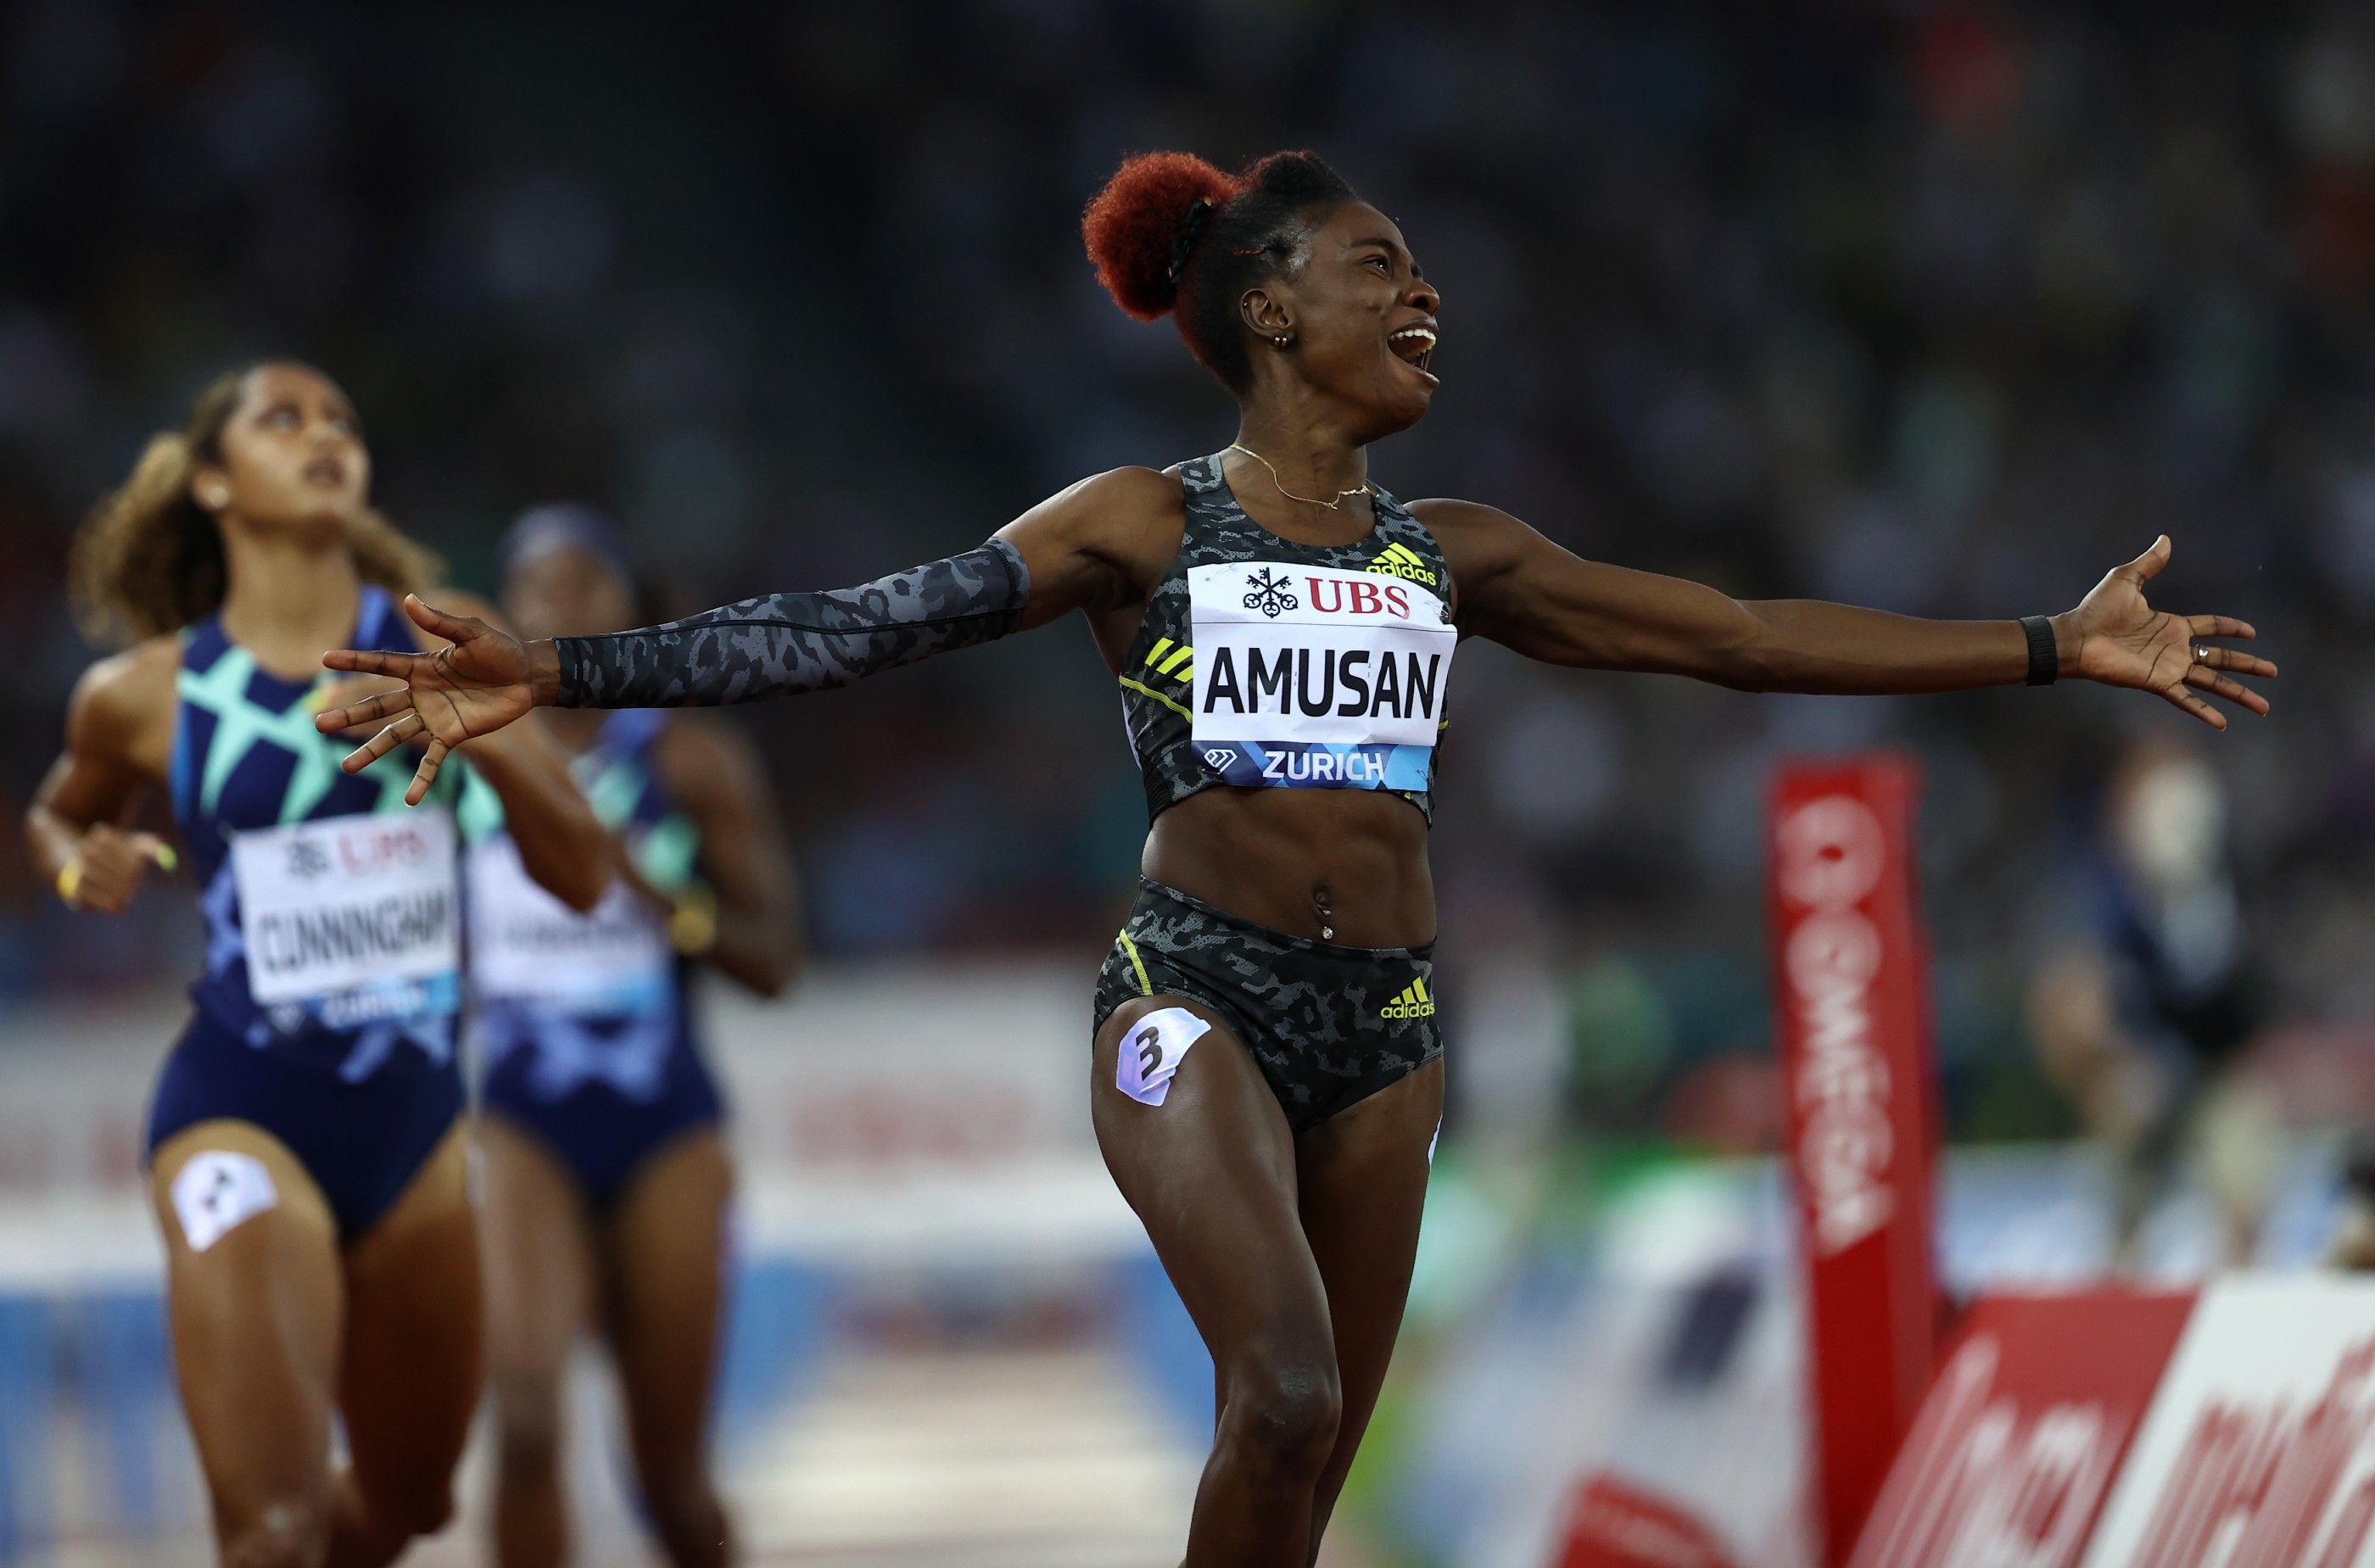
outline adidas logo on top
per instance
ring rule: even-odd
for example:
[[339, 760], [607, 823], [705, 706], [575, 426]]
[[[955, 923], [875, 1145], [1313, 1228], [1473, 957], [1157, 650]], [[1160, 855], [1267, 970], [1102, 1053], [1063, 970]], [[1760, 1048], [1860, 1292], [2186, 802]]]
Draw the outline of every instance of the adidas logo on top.
[[1435, 1016], [1436, 1006], [1422, 978], [1413, 982], [1380, 1010], [1379, 1017], [1388, 1020], [1407, 1020]]
[[1368, 563], [1365, 571], [1391, 575], [1417, 582], [1430, 588], [1437, 585], [1437, 575], [1417, 553], [1397, 541], [1390, 544]]

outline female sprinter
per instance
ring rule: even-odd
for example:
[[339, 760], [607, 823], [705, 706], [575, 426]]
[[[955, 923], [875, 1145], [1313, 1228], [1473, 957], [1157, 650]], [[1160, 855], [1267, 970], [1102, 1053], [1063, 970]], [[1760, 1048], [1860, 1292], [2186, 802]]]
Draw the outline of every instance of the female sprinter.
[[[337, 745], [314, 732], [325, 647], [420, 647], [391, 596], [419, 587], [433, 561], [368, 508], [369, 457], [346, 395], [313, 369], [274, 362], [224, 377], [199, 396], [182, 432], [155, 437], [127, 483], [94, 511], [75, 548], [74, 586], [95, 630], [139, 640], [86, 673], [69, 705], [67, 743], [27, 817], [32, 853], [69, 906], [112, 913], [126, 906], [151, 863], [172, 864], [160, 840], [120, 827], [148, 787], [164, 786], [198, 879], [207, 949], [195, 1009], [156, 1087], [147, 1140], [153, 1197], [168, 1245], [171, 1326], [183, 1398], [209, 1489], [220, 1560], [245, 1568], [384, 1563], [450, 1515], [450, 1480], [479, 1394], [482, 1358], [476, 1228], [465, 1181], [464, 1093], [454, 1046], [459, 941], [455, 837], [450, 814], [398, 815], [393, 792], [339, 773]], [[599, 898], [615, 851], [554, 750], [532, 726], [469, 752], [510, 815], [530, 872], [579, 908]], [[349, 1463], [331, 1469], [332, 1412], [343, 1416]]]
[[1502, 512], [1464, 501], [1402, 503], [1367, 480], [1366, 446], [1419, 420], [1434, 397], [1438, 300], [1394, 224], [1312, 155], [1271, 156], [1234, 178], [1184, 154], [1132, 159], [1086, 212], [1087, 246], [1109, 290], [1136, 317], [1176, 312], [1188, 346], [1237, 400], [1241, 423], [1229, 448], [1165, 471], [1128, 467], [1084, 480], [1029, 512], [979, 548], [850, 591], [779, 595], [622, 636], [526, 644], [472, 620], [415, 607], [416, 619], [455, 645], [432, 654], [334, 654], [332, 667], [397, 676], [408, 689], [323, 715], [324, 725], [396, 718], [348, 760], [355, 767], [423, 733], [450, 746], [546, 703], [597, 707], [731, 701], [826, 686], [1083, 610], [1117, 678], [1153, 817], [1140, 901], [1105, 965], [1097, 993], [1093, 1116], [1105, 1155], [1214, 1355], [1219, 1430], [1197, 1497], [1187, 1561], [1195, 1565], [1307, 1562], [1370, 1413], [1401, 1315], [1441, 1093], [1427, 843], [1432, 763], [1457, 637], [1483, 636], [1554, 665], [1685, 674], [1739, 688], [1808, 692], [1928, 692], [2073, 676], [2147, 690], [2220, 726], [2200, 690], [2261, 712], [2266, 704], [2220, 672], [2273, 675], [2272, 666], [2192, 639], [2252, 634], [2239, 621], [2155, 613], [2141, 590], [2168, 558], [2167, 540], [2107, 576], [2073, 612], [2019, 621], [1938, 622], [1812, 602], [1741, 603], [1702, 586], [1579, 560]]
[[[702, 1566], [727, 1561], [726, 1518], [707, 1476], [705, 1449], [723, 1279], [725, 1211], [731, 1183], [718, 1091], [699, 1051], [687, 986], [691, 960], [707, 962], [763, 996], [782, 992], [800, 958], [794, 884], [774, 801], [750, 746], [731, 727], [700, 716], [556, 712], [552, 725], [597, 814], [625, 839], [637, 885], [620, 878], [591, 914], [575, 914], [531, 881], [508, 834], [481, 837], [465, 807], [474, 1033], [486, 1071], [479, 1127], [488, 1176], [486, 1228], [493, 1400], [499, 1433], [494, 1555], [505, 1568], [561, 1562], [568, 1532], [560, 1462], [565, 1372], [578, 1334], [598, 1326], [615, 1360], [645, 1510], [672, 1563]], [[524, 637], [600, 633], [637, 623], [635, 575], [614, 532], [584, 508], [547, 507], [522, 519], [506, 544], [502, 607]]]

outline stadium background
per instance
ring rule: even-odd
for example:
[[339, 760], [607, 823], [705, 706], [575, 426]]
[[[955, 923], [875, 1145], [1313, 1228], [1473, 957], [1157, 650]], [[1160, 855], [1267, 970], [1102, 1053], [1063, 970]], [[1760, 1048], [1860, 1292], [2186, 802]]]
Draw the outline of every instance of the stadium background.
[[[1100, 294], [1078, 247], [1077, 210], [1124, 151], [1177, 145], [1227, 163], [1282, 146], [1315, 147], [1400, 221], [1447, 299], [1437, 411], [1375, 457], [1389, 489], [1494, 501], [1586, 554], [1701, 578], [1743, 596], [1821, 595], [1929, 615], [2058, 610], [2164, 530], [2178, 543], [2162, 598], [2254, 619], [2286, 669], [2274, 718], [2203, 747], [2230, 792], [2233, 862], [2273, 1005], [2263, 1055], [2299, 1108], [2337, 1122], [2366, 1104], [2375, 675], [2363, 655], [2375, 586], [2375, 26], [2345, 6], [1833, 4], [1793, 6], [903, 3], [610, 8], [514, 6], [143, 6], [27, 0], [0, 21], [0, 806], [13, 819], [57, 748], [65, 694], [89, 656], [65, 612], [62, 558], [76, 518], [215, 370], [260, 352], [316, 360], [358, 398], [385, 510], [484, 590], [502, 529], [527, 503], [575, 497], [612, 509], [687, 607], [775, 586], [839, 584], [963, 547], [1082, 473], [1211, 451], [1232, 433], [1226, 403], [1164, 327], [1129, 324]], [[1375, 1561], [1471, 1561], [1483, 1464], [1442, 1435], [1541, 1326], [1573, 1311], [1673, 1203], [1755, 1252], [1757, 1167], [1686, 1161], [1769, 1149], [1779, 1120], [1764, 997], [1760, 796], [1781, 755], [1885, 744], [1924, 761], [1923, 863], [1948, 1131], [1958, 1142], [2023, 1145], [1952, 1250], [2074, 1271], [2100, 1262], [2070, 1218], [2100, 1195], [2025, 1038], [2025, 980], [2073, 925], [2072, 879], [2109, 765], [2133, 737], [2183, 733], [2174, 710], [2097, 690], [1895, 701], [1748, 698], [1669, 680], [1556, 675], [1471, 644], [1446, 759], [1438, 845], [1455, 1095], [1426, 1288], [1389, 1418], [1362, 1508]], [[1079, 1043], [1088, 978], [1126, 898], [1143, 815], [1106, 678], [1073, 628], [747, 718], [783, 793], [827, 984], [894, 1003], [919, 973], [994, 975], [1047, 1006], [1055, 1063]], [[170, 881], [122, 921], [70, 918], [0, 836], [0, 1096], [20, 1103], [67, 1030], [124, 1114], [137, 1108], [197, 932]], [[829, 1298], [819, 1317], [894, 1338], [1060, 1341], [1073, 1320], [1008, 1281], [969, 1329], [937, 1288], [898, 1329]], [[2306, 1144], [2271, 1256], [2314, 1250], [2329, 1167]], [[783, 1054], [845, 1052], [798, 999], [749, 1029]], [[59, 1184], [54, 1161], [0, 1154], [24, 1206]]]

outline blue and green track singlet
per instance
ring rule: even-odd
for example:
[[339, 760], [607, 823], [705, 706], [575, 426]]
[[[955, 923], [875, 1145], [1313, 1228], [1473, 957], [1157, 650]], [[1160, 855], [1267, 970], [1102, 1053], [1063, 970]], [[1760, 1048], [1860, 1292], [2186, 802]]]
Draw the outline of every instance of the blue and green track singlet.
[[[574, 913], [530, 880], [486, 786], [478, 784], [462, 799], [473, 1050], [483, 1069], [479, 1102], [484, 1113], [535, 1138], [572, 1178], [597, 1215], [611, 1210], [656, 1154], [725, 1116], [724, 1097], [701, 1052], [689, 988], [692, 965], [670, 946], [668, 916], [645, 893], [617, 878], [593, 911]], [[672, 721], [661, 711], [636, 709], [613, 712], [572, 769], [597, 818], [620, 838], [644, 886], [669, 900], [696, 895], [701, 847], [698, 828], [668, 789], [656, 752]]]
[[[191, 993], [205, 1021], [255, 1050], [302, 1059], [351, 1082], [368, 1079], [399, 1052], [451, 1061], [459, 996], [460, 928], [453, 797], [464, 777], [450, 767], [420, 808], [403, 804], [411, 771], [401, 754], [355, 776], [338, 766], [355, 741], [314, 731], [321, 693], [337, 677], [290, 681], [260, 668], [252, 655], [227, 637], [218, 614], [183, 631], [170, 787], [172, 807], [199, 881], [206, 966]], [[410, 625], [384, 590], [365, 585], [350, 647], [411, 652]]]

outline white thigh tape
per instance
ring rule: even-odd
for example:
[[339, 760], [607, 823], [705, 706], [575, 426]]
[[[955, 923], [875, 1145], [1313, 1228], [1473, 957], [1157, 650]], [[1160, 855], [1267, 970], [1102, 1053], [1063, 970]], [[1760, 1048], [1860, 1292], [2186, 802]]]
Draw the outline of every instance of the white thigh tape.
[[171, 1187], [171, 1201], [191, 1251], [203, 1252], [242, 1222], [276, 1206], [278, 1194], [267, 1168], [252, 1155], [224, 1150], [206, 1150], [193, 1156], [175, 1177]]
[[1120, 1042], [1117, 1053], [1117, 1088], [1135, 1101], [1152, 1106], [1163, 1105], [1173, 1079], [1188, 1048], [1211, 1027], [1208, 1021], [1180, 1008], [1165, 1008], [1140, 1017]]

